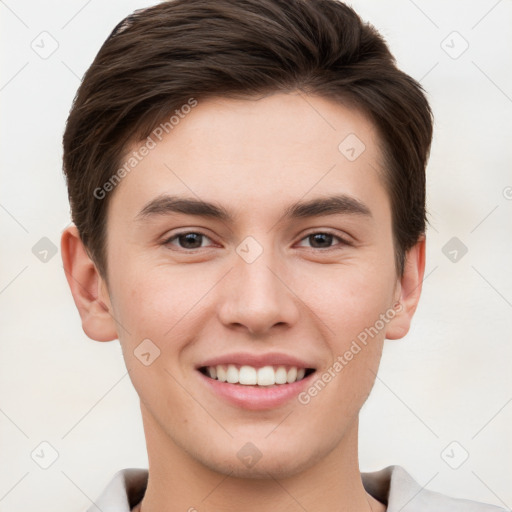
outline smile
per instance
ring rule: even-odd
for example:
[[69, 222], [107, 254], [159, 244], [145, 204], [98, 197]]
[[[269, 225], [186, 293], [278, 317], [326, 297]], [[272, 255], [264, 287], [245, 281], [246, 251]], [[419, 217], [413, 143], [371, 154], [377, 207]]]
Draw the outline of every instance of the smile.
[[294, 366], [273, 366], [269, 365], [257, 368], [257, 367], [246, 365], [227, 364], [227, 365], [204, 366], [200, 368], [201, 373], [212, 379], [222, 382], [226, 382], [232, 384], [239, 384], [245, 386], [269, 386], [290, 384], [299, 381], [314, 372], [314, 369]]

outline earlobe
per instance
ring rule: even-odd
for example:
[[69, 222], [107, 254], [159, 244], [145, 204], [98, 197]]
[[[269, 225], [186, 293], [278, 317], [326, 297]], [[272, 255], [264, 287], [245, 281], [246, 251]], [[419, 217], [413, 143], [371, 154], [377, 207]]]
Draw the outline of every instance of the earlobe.
[[97, 341], [110, 341], [118, 338], [115, 322], [111, 312], [110, 300], [107, 292], [107, 288], [94, 263], [89, 256], [81, 240], [76, 226], [72, 225], [64, 230], [61, 239], [61, 253], [66, 277], [76, 306], [80, 315], [84, 332], [90, 338]]
[[405, 262], [403, 274], [400, 279], [397, 291], [396, 301], [399, 305], [395, 310], [397, 311], [396, 315], [388, 325], [386, 332], [386, 339], [399, 339], [405, 336], [409, 330], [413, 316], [417, 307], [421, 293], [425, 267], [425, 256], [426, 240], [423, 235], [418, 242], [407, 252]]

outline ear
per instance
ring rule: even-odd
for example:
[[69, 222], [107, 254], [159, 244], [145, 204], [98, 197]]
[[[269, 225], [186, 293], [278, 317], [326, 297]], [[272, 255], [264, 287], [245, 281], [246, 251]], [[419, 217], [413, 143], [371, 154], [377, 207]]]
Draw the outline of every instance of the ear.
[[76, 306], [80, 315], [84, 332], [90, 338], [97, 341], [110, 341], [118, 338], [115, 321], [111, 313], [112, 308], [106, 285], [93, 262], [90, 258], [81, 240], [76, 226], [72, 225], [64, 230], [61, 239], [61, 253], [66, 277]]
[[386, 334], [386, 339], [399, 339], [405, 336], [409, 330], [412, 318], [416, 310], [421, 293], [425, 268], [425, 253], [426, 243], [425, 236], [422, 236], [418, 242], [408, 251], [406, 255], [403, 274], [397, 283], [397, 288], [395, 298], [397, 307], [395, 307], [396, 315], [387, 325]]

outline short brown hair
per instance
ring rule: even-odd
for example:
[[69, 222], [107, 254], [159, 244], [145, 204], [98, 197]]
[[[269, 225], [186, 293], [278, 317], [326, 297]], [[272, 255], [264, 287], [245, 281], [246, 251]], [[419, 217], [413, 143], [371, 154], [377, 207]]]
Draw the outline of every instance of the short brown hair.
[[276, 92], [301, 91], [355, 106], [375, 124], [381, 139], [387, 190], [390, 195], [397, 271], [402, 274], [406, 251], [414, 245], [425, 231], [425, 168], [429, 157], [433, 126], [433, 116], [421, 85], [399, 69], [383, 38], [372, 25], [363, 22], [353, 9], [336, 0], [170, 0], [146, 9], [137, 10], [118, 24], [104, 43], [84, 77], [73, 102], [63, 139], [64, 152], [63, 160], [73, 220], [84, 244], [101, 274], [106, 278], [106, 215], [109, 196], [99, 199], [95, 191], [116, 174], [122, 155], [130, 144], [145, 139], [159, 123], [191, 98], [202, 100], [208, 97], [245, 97]]

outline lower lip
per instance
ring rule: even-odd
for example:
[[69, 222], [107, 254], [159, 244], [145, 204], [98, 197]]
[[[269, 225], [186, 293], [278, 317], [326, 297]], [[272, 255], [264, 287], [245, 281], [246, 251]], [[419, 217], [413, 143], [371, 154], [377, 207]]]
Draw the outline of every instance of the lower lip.
[[279, 407], [298, 395], [302, 390], [310, 384], [312, 378], [316, 372], [314, 372], [301, 380], [288, 384], [282, 384], [270, 386], [253, 386], [234, 384], [223, 382], [210, 378], [198, 371], [200, 376], [207, 386], [218, 395], [232, 404], [238, 407], [251, 410], [261, 410]]

